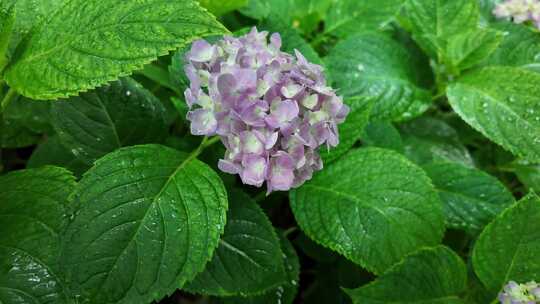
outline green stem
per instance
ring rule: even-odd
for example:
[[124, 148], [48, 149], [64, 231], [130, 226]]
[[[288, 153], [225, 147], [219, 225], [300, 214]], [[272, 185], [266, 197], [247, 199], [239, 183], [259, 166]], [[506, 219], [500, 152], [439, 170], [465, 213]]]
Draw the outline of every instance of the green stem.
[[7, 107], [18, 95], [12, 88], [10, 88], [7, 93], [2, 100], [0, 106], [0, 113], [2, 113]]
[[209, 138], [205, 136], [198, 147], [194, 150], [192, 151], [188, 157], [188, 159], [192, 159], [196, 158], [208, 147], [212, 145], [220, 140], [220, 137], [218, 136], [214, 136], [216, 137]]
[[0, 94], [2, 93], [5, 86], [5, 81], [2, 79], [0, 79]]

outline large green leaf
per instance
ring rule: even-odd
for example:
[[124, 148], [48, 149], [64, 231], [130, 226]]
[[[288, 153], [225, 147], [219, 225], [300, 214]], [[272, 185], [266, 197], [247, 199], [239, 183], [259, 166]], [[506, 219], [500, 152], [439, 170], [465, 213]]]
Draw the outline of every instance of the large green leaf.
[[495, 178], [481, 171], [455, 163], [434, 163], [424, 167], [424, 169], [433, 182], [438, 191], [442, 202], [443, 202], [447, 225], [452, 228], [462, 229], [474, 234], [479, 233], [483, 227], [487, 224], [500, 212], [515, 201], [511, 193], [506, 189], [504, 185]]
[[43, 167], [45, 168], [16, 171], [0, 177], [0, 246], [0, 302], [12, 304], [41, 303], [70, 303], [69, 296], [59, 271], [59, 265], [60, 235], [68, 221], [66, 210], [68, 196], [75, 186], [75, 179], [68, 170], [55, 167]]
[[7, 70], [5, 76], [9, 85], [25, 96], [37, 99], [51, 99], [70, 96], [94, 88], [119, 77], [124, 76], [174, 49], [202, 36], [227, 32], [225, 28], [216, 21], [214, 17], [201, 8], [192, 0], [127, 0], [123, 1], [107, 0], [71, 0], [49, 17], [39, 27], [35, 28], [24, 50]]
[[460, 142], [457, 131], [442, 120], [430, 117], [422, 117], [400, 126], [404, 149], [404, 154], [411, 160], [419, 165], [423, 165], [435, 162], [456, 162], [470, 167], [474, 167], [473, 160], [466, 147]]
[[383, 148], [396, 151], [402, 153], [404, 149], [403, 141], [399, 132], [393, 124], [389, 122], [379, 121], [372, 121], [365, 127], [364, 132], [361, 138], [363, 144], [367, 146]]
[[477, 240], [473, 251], [472, 258], [474, 269], [480, 280], [493, 292], [499, 291], [508, 281], [512, 280], [521, 283], [540, 280], [540, 263], [537, 253], [540, 249], [540, 198], [535, 194], [530, 194], [503, 212], [491, 223], [486, 227]]
[[27, 128], [35, 133], [52, 133], [52, 125], [51, 125], [49, 112], [50, 112], [51, 103], [49, 102], [38, 101], [18, 96], [11, 102], [8, 105], [4, 110], [3, 115], [5, 119], [11, 122], [15, 122]]
[[148, 303], [162, 298], [195, 277], [210, 259], [225, 225], [227, 197], [223, 184], [217, 174], [205, 164], [184, 153], [160, 145], [144, 145], [120, 149], [101, 158], [84, 176], [73, 194], [74, 219], [68, 227], [64, 237], [65, 243], [62, 253], [67, 280], [84, 303]]
[[338, 126], [340, 142], [338, 146], [329, 150], [323, 148], [320, 152], [325, 164], [337, 159], [350, 150], [362, 135], [365, 127], [368, 123], [372, 107], [372, 103], [368, 100], [361, 98], [349, 98], [344, 101], [350, 108], [350, 112], [344, 122]]
[[505, 33], [504, 38], [500, 46], [488, 59], [487, 64], [494, 65], [512, 66], [529, 68], [540, 72], [540, 34], [529, 27], [508, 22], [502, 22], [494, 25], [495, 28]]
[[27, 168], [36, 168], [48, 165], [63, 167], [71, 171], [75, 176], [80, 177], [90, 166], [79, 159], [68, 149], [61, 144], [58, 136], [54, 135], [47, 138], [47, 140], [39, 144], [33, 151], [26, 165]]
[[527, 70], [513, 67], [487, 67], [468, 74], [459, 79], [457, 83], [450, 86], [448, 90], [448, 97], [452, 107], [467, 123], [490, 139], [516, 155], [525, 157], [531, 160], [540, 160], [540, 85], [540, 75]]
[[350, 152], [314, 176], [312, 180], [290, 194], [291, 206], [296, 219], [303, 231], [315, 241], [340, 253], [374, 273], [381, 273], [405, 256], [423, 246], [434, 245], [440, 241], [444, 227], [444, 220], [440, 201], [429, 179], [423, 171], [396, 152], [375, 148], [368, 148]]
[[371, 304], [389, 303], [400, 304], [428, 303], [433, 304], [457, 304], [464, 303], [458, 295], [465, 290], [467, 279], [467, 273], [466, 266], [458, 255], [446, 247], [439, 246], [432, 248], [424, 249], [408, 256], [400, 263], [394, 266], [381, 276], [371, 283], [354, 290], [347, 290], [354, 303]]
[[212, 261], [208, 263], [204, 271], [185, 287], [186, 291], [207, 295], [222, 296], [241, 295], [245, 296], [249, 295], [260, 294], [283, 283], [285, 279], [285, 273], [282, 255], [279, 242], [271, 223], [255, 201], [245, 194], [238, 191], [230, 191], [229, 196], [229, 206], [225, 231], [215, 252]]
[[422, 88], [417, 80], [417, 70], [411, 60], [411, 54], [401, 45], [384, 34], [370, 33], [364, 33], [352, 36], [338, 43], [327, 58], [326, 65], [330, 74], [341, 94], [347, 97], [359, 96], [375, 100], [372, 113], [376, 119], [395, 120], [402, 120], [411, 118], [424, 112], [431, 103], [431, 96], [428, 90]]
[[125, 78], [91, 92], [62, 101], [54, 102], [51, 111], [53, 124], [62, 144], [69, 149], [79, 158], [90, 164], [98, 158], [123, 146], [146, 143], [155, 143], [165, 138], [167, 131], [164, 115], [165, 109], [161, 102], [139, 84], [129, 78]]
[[299, 282], [300, 266], [298, 257], [294, 248], [284, 235], [280, 234], [281, 248], [284, 254], [283, 258], [285, 263], [286, 280], [279, 286], [261, 295], [250, 297], [227, 297], [222, 299], [222, 302], [226, 304], [273, 304], [277, 303], [288, 304], [292, 304], [296, 296]]
[[519, 159], [510, 164], [510, 168], [517, 176], [520, 181], [527, 189], [531, 189], [540, 194], [540, 164], [536, 163], [531, 163], [525, 160], [519, 160]]
[[2, 0], [0, 3], [0, 10], [4, 10], [13, 7], [16, 15], [15, 31], [23, 33], [29, 32], [33, 27], [37, 26], [49, 16], [57, 9], [61, 7], [66, 2], [63, 0]]
[[348, 36], [356, 32], [366, 30], [374, 30], [381, 29], [393, 20], [398, 13], [404, 2], [403, 0], [360, 1], [356, 0], [334, 0], [329, 10], [325, 23], [325, 32], [341, 37]]
[[26, 127], [18, 121], [13, 121], [5, 118], [0, 115], [0, 148], [20, 148], [30, 146], [36, 144], [39, 140], [40, 136]]
[[453, 35], [462, 33], [465, 30], [476, 29], [479, 18], [478, 2], [470, 0], [410, 0], [406, 2], [406, 9], [412, 28], [414, 38], [431, 56], [435, 56], [445, 49], [446, 42]]

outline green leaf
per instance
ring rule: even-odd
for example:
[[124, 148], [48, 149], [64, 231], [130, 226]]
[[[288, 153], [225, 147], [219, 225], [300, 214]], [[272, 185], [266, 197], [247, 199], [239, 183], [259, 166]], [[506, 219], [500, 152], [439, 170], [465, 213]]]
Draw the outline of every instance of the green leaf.
[[63, 167], [71, 171], [76, 177], [81, 177], [84, 172], [88, 170], [90, 166], [77, 158], [70, 150], [63, 147], [57, 135], [49, 137], [45, 142], [39, 144], [30, 157], [27, 163], [27, 168], [36, 168], [48, 165]]
[[540, 34], [536, 31], [529, 27], [508, 22], [494, 24], [494, 27], [505, 34], [503, 39], [499, 47], [488, 59], [487, 64], [491, 65], [510, 66], [522, 67], [531, 69], [535, 71], [540, 71]]
[[447, 92], [449, 101], [453, 109], [464, 120], [475, 129], [479, 131], [491, 140], [513, 153], [531, 160], [540, 160], [540, 85], [540, 75], [523, 69], [511, 67], [487, 67], [465, 75], [449, 87]]
[[473, 250], [472, 259], [474, 269], [479, 278], [490, 291], [498, 291], [510, 280], [522, 283], [536, 280], [540, 280], [540, 263], [536, 254], [540, 249], [540, 199], [536, 194], [532, 193], [500, 214], [493, 222], [488, 225], [480, 235]]
[[466, 266], [458, 255], [444, 246], [424, 249], [408, 256], [400, 263], [394, 266], [373, 282], [354, 290], [347, 290], [354, 303], [371, 304], [387, 303], [404, 304], [422, 303], [443, 304], [458, 304], [463, 302], [458, 295], [466, 288], [467, 276]]
[[411, 54], [404, 47], [385, 35], [374, 33], [365, 33], [352, 36], [338, 43], [328, 56], [326, 62], [326, 66], [340, 93], [346, 97], [360, 96], [364, 98], [374, 99], [374, 107], [371, 115], [376, 119], [389, 120], [400, 120], [409, 119], [424, 112], [431, 105], [431, 96], [428, 90], [421, 87], [418, 82], [417, 71], [411, 60]]
[[123, 146], [153, 142], [158, 142], [166, 137], [167, 129], [164, 116], [165, 109], [159, 100], [132, 79], [126, 78], [92, 92], [83, 94], [65, 101], [53, 102], [51, 112], [53, 125], [59, 136], [61, 143], [79, 158], [89, 164], [106, 154]]
[[247, 5], [248, 0], [199, 0], [199, 3], [213, 14], [219, 16], [243, 7]]
[[66, 214], [68, 196], [75, 186], [75, 179], [68, 170], [55, 167], [43, 167], [45, 168], [16, 171], [0, 177], [0, 217], [1, 221], [0, 232], [0, 301], [4, 303], [70, 303], [68, 294], [59, 271], [59, 263], [60, 235], [68, 221]]
[[488, 56], [496, 50], [503, 38], [502, 32], [488, 29], [477, 29], [453, 36], [449, 40], [446, 52], [448, 62], [453, 68], [457, 68], [460, 71], [473, 67], [484, 61]]
[[16, 16], [14, 28], [17, 32], [25, 34], [45, 20], [48, 16], [52, 15], [55, 10], [65, 4], [65, 0], [2, 0], [0, 3], [0, 10], [6, 10], [10, 8], [14, 8], [15, 16]]
[[184, 289], [193, 293], [218, 296], [240, 295], [245, 296], [263, 293], [285, 282], [285, 271], [279, 242], [271, 223], [262, 210], [250, 197], [239, 191], [230, 191], [229, 196], [229, 209], [227, 213], [227, 222], [224, 233], [211, 261], [206, 266], [205, 271], [201, 273], [191, 282], [186, 285]]
[[35, 133], [53, 133], [53, 129], [51, 124], [50, 113], [51, 103], [47, 102], [32, 100], [18, 95], [13, 101], [8, 104], [3, 113], [4, 119], [20, 124]]
[[9, 85], [23, 95], [36, 99], [52, 99], [70, 96], [82, 91], [89, 90], [126, 75], [174, 49], [202, 36], [223, 33], [227, 31], [214, 17], [201, 8], [193, 0], [174, 0], [170, 1], [150, 0], [129, 0], [125, 1], [103, 0], [73, 0], [68, 2], [38, 27], [34, 29], [24, 51], [8, 68], [5, 76]]
[[281, 15], [282, 19], [285, 24], [289, 24], [292, 18], [292, 11], [294, 10], [293, 1], [295, 0], [248, 0], [248, 5], [240, 10], [241, 13], [247, 16], [257, 20], [262, 20], [267, 18], [270, 16], [274, 16]]
[[157, 84], [161, 86], [169, 89], [178, 95], [182, 95], [183, 94], [176, 85], [172, 81], [168, 69], [166, 69], [157, 64], [149, 64], [144, 66], [143, 70], [140, 71], [136, 74], [140, 74], [151, 80]]
[[360, 98], [351, 98], [344, 101], [350, 108], [350, 111], [345, 121], [338, 126], [340, 142], [338, 146], [329, 150], [327, 149], [320, 149], [321, 156], [325, 164], [329, 163], [337, 159], [349, 151], [360, 138], [362, 135], [365, 127], [368, 123], [372, 107], [372, 103], [368, 100]]
[[380, 29], [384, 27], [393, 20], [398, 13], [404, 2], [403, 0], [360, 1], [356, 0], [340, 0], [334, 2], [330, 8], [325, 23], [325, 32], [330, 33], [339, 37], [343, 38], [359, 31]]
[[30, 146], [35, 144], [40, 140], [40, 135], [37, 134], [24, 126], [24, 125], [17, 121], [13, 121], [3, 118], [0, 114], [0, 148], [20, 148]]
[[210, 259], [225, 225], [225, 215], [227, 207], [227, 195], [219, 176], [205, 164], [184, 153], [160, 145], [145, 145], [120, 149], [101, 158], [84, 176], [73, 194], [74, 219], [68, 227], [64, 237], [65, 243], [62, 253], [67, 279], [76, 293], [80, 295], [83, 303], [148, 303], [170, 294], [201, 271]]
[[15, 11], [13, 7], [11, 7], [6, 11], [0, 9], [0, 74], [7, 64], [9, 60], [8, 55], [9, 46], [14, 26], [15, 20]]
[[462, 229], [475, 235], [498, 214], [508, 206], [515, 202], [511, 193], [506, 189], [504, 185], [495, 178], [481, 171], [455, 163], [435, 163], [423, 167], [435, 186], [443, 203], [447, 226], [453, 228]]
[[403, 153], [404, 147], [402, 139], [400, 134], [398, 130], [389, 122], [372, 121], [367, 125], [361, 138], [363, 143], [367, 146], [383, 148], [396, 151], [397, 152]]
[[540, 164], [536, 163], [537, 164], [531, 163], [525, 160], [517, 160], [511, 164], [510, 163], [510, 168], [517, 176], [520, 182], [524, 184], [527, 189], [531, 189], [540, 194]]
[[295, 217], [302, 230], [311, 238], [322, 245], [340, 253], [352, 261], [373, 272], [378, 274], [383, 272], [406, 255], [421, 247], [437, 244], [441, 239], [444, 227], [442, 206], [430, 180], [422, 170], [395, 152], [376, 148], [370, 148], [352, 151], [320, 172], [310, 181], [290, 193], [291, 207]]
[[456, 162], [469, 167], [474, 167], [473, 159], [465, 146], [460, 141], [457, 132], [449, 125], [443, 121], [432, 117], [422, 117], [400, 126], [404, 147], [404, 154], [412, 161], [420, 165], [425, 165], [434, 162]]
[[420, 46], [433, 57], [445, 49], [446, 43], [451, 36], [463, 33], [463, 29], [476, 29], [479, 19], [478, 2], [469, 0], [408, 0], [405, 6], [412, 28], [413, 36]]
[[299, 260], [295, 250], [292, 245], [283, 234], [279, 234], [281, 246], [284, 256], [286, 279], [284, 283], [276, 288], [262, 295], [247, 298], [243, 297], [225, 297], [222, 302], [226, 304], [273, 304], [277, 303], [286, 304], [292, 304], [296, 296], [298, 287], [300, 268]]

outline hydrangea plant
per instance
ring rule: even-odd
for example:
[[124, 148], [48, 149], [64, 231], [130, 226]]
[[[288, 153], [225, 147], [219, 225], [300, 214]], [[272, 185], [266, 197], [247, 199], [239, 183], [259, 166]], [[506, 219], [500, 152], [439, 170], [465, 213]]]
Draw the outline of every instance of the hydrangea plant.
[[147, 304], [250, 304], [345, 303], [360, 304], [405, 303], [540, 304], [540, 196], [540, 5], [538, 0], [219, 0], [0, 0], [0, 303], [11, 304]]

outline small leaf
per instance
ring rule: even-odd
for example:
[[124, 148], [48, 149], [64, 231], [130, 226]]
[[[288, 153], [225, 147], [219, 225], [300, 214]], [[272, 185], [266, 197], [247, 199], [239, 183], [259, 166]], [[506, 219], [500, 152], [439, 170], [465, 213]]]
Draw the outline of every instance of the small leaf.
[[396, 152], [375, 148], [352, 151], [320, 172], [310, 181], [290, 193], [291, 205], [295, 218], [304, 232], [315, 241], [342, 254], [350, 260], [375, 273], [382, 273], [407, 254], [412, 252], [423, 246], [435, 245], [440, 241], [444, 227], [444, 222], [441, 203], [429, 179], [422, 170], [408, 161]]
[[433, 248], [423, 249], [408, 256], [400, 263], [392, 267], [384, 274], [371, 283], [354, 290], [347, 290], [354, 303], [371, 304], [387, 303], [404, 304], [425, 303], [458, 304], [465, 303], [457, 296], [466, 289], [467, 273], [466, 266], [458, 255], [444, 246], [439, 246]]
[[153, 142], [158, 142], [166, 136], [167, 128], [164, 118], [165, 108], [157, 98], [133, 80], [126, 78], [92, 92], [83, 94], [65, 101], [60, 101], [52, 103], [52, 112], [53, 124], [62, 144], [71, 151], [79, 158], [90, 165], [98, 158], [123, 146]]
[[89, 90], [126, 75], [161, 56], [202, 36], [225, 33], [226, 29], [216, 21], [214, 17], [201, 8], [193, 0], [173, 0], [169, 1], [151, 0], [127, 0], [123, 1], [107, 0], [72, 0], [53, 13], [35, 29], [24, 51], [8, 68], [5, 76], [9, 85], [21, 94], [34, 99], [52, 99], [65, 97]]
[[368, 30], [376, 30], [384, 27], [393, 20], [398, 13], [404, 2], [400, 0], [360, 1], [356, 0], [342, 0], [335, 1], [328, 11], [328, 15], [325, 21], [325, 32], [330, 33], [339, 37], [343, 38], [359, 31]]
[[474, 169], [455, 163], [435, 163], [423, 167], [426, 172], [433, 182], [444, 205], [444, 210], [448, 227], [464, 230], [474, 235], [480, 232], [483, 227], [491, 221], [494, 217], [508, 206], [515, 202], [511, 193], [506, 189], [504, 185], [495, 178], [481, 171]]
[[385, 35], [374, 33], [365, 33], [352, 36], [338, 43], [326, 59], [326, 66], [340, 93], [346, 97], [359, 97], [373, 99], [374, 103], [372, 115], [375, 119], [388, 120], [405, 120], [421, 114], [431, 105], [431, 93], [419, 85], [416, 69], [411, 60], [411, 54], [401, 45]]
[[211, 261], [206, 266], [205, 270], [183, 288], [193, 293], [208, 295], [221, 296], [239, 295], [246, 296], [260, 294], [285, 282], [285, 273], [282, 255], [279, 242], [271, 223], [262, 210], [250, 197], [239, 191], [231, 191], [229, 197], [229, 209], [227, 213], [227, 222], [224, 233]]
[[495, 292], [499, 291], [508, 281], [512, 280], [521, 283], [540, 280], [540, 264], [537, 253], [540, 249], [540, 198], [533, 192], [497, 216], [493, 222], [486, 226], [476, 242], [472, 255], [472, 261], [475, 272], [479, 278], [490, 291]]
[[468, 74], [459, 79], [456, 83], [450, 86], [447, 93], [451, 106], [458, 115], [475, 129], [514, 154], [533, 160], [540, 160], [540, 85], [540, 75], [536, 73], [523, 69], [511, 67], [487, 67]]
[[338, 146], [329, 150], [322, 148], [320, 152], [323, 159], [323, 163], [327, 164], [337, 159], [349, 151], [360, 138], [362, 135], [364, 128], [368, 123], [372, 107], [372, 103], [368, 100], [367, 101], [361, 98], [349, 98], [344, 101], [350, 108], [350, 112], [345, 121], [338, 126], [339, 136], [340, 142]]
[[540, 194], [540, 164], [536, 163], [537, 164], [531, 163], [525, 160], [517, 160], [511, 164], [510, 163], [510, 168], [517, 176], [520, 182], [524, 184], [527, 190], [531, 189]]
[[46, 102], [33, 100], [20, 96], [19, 96], [7, 105], [3, 113], [5, 119], [19, 124], [24, 126], [35, 133], [53, 133], [53, 128], [51, 124], [50, 112], [51, 104], [50, 102]]
[[448, 59], [450, 65], [460, 70], [464, 70], [475, 66], [483, 61], [492, 53], [496, 50], [503, 38], [502, 32], [486, 29], [475, 29], [458, 35], [452, 36], [449, 41], [446, 52]]
[[436, 58], [441, 49], [445, 49], [445, 44], [451, 36], [462, 33], [464, 29], [473, 29], [477, 28], [479, 18], [478, 1], [464, 0], [408, 0], [405, 6], [412, 28], [413, 36], [420, 46], [432, 56]]
[[88, 170], [90, 166], [80, 160], [68, 149], [63, 146], [56, 135], [48, 137], [46, 141], [39, 144], [30, 157], [27, 163], [27, 168], [37, 168], [48, 165], [63, 167], [71, 171], [76, 176], [80, 178], [84, 172]]
[[56, 167], [43, 167], [45, 168], [14, 171], [0, 178], [0, 218], [2, 223], [0, 227], [0, 298], [3, 303], [71, 303], [69, 296], [59, 270], [60, 234], [68, 222], [67, 211], [67, 198], [76, 185], [75, 180], [69, 171]]
[[40, 139], [40, 135], [33, 132], [18, 121], [12, 121], [4, 118], [0, 115], [0, 148], [21, 148], [33, 145], [37, 143]]
[[300, 266], [298, 257], [294, 248], [290, 242], [286, 238], [283, 234], [280, 234], [281, 249], [283, 252], [285, 265], [286, 281], [281, 285], [276, 288], [269, 291], [262, 295], [251, 297], [229, 297], [223, 298], [222, 302], [225, 304], [273, 304], [277, 303], [286, 304], [292, 304], [296, 296], [299, 282]]
[[432, 117], [422, 117], [402, 125], [400, 127], [404, 148], [404, 154], [411, 160], [419, 165], [423, 165], [435, 162], [456, 162], [469, 167], [474, 167], [473, 159], [465, 146], [460, 141], [457, 132], [449, 125], [443, 121]]
[[508, 66], [512, 66], [528, 68], [537, 72], [540, 72], [540, 35], [537, 31], [525, 26], [520, 25], [509, 22], [504, 22], [493, 25], [497, 30], [502, 31], [505, 35], [499, 47], [488, 59], [487, 64], [491, 65]]
[[202, 270], [217, 246], [224, 226], [227, 206], [227, 196], [223, 185], [217, 174], [205, 164], [184, 153], [160, 145], [145, 145], [120, 149], [101, 158], [84, 176], [73, 194], [74, 219], [69, 225], [64, 236], [65, 243], [62, 254], [67, 280], [84, 303], [148, 303], [162, 298], [192, 279]]

